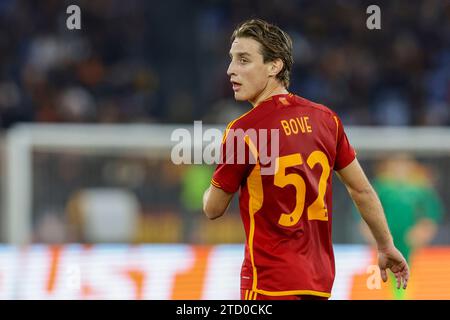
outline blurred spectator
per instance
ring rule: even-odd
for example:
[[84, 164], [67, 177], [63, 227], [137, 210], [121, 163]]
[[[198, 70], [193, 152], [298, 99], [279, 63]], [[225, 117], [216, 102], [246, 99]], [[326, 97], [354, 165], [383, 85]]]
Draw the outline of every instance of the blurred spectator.
[[[139, 202], [134, 194], [125, 189], [113, 188], [93, 188], [91, 189], [84, 189], [72, 195], [69, 201], [67, 210], [71, 228], [70, 232], [71, 242], [78, 242], [97, 243], [102, 242], [131, 242], [135, 239], [139, 220], [140, 206]], [[51, 226], [52, 224], [46, 223]]]
[[65, 220], [60, 213], [53, 210], [48, 210], [47, 212], [41, 215], [33, 229], [33, 237], [32, 241], [35, 243], [60, 244], [66, 243], [69, 239], [67, 232], [67, 224]]
[[[390, 155], [388, 160], [381, 161], [378, 165], [373, 185], [378, 194], [384, 209], [387, 221], [393, 236], [395, 244], [410, 264], [411, 255], [417, 250], [430, 244], [436, 235], [439, 224], [443, 218], [444, 210], [441, 200], [435, 189], [430, 170], [425, 166], [416, 161], [406, 154]], [[362, 220], [361, 227], [362, 233], [369, 242], [375, 243], [366, 225]], [[402, 300], [407, 291], [395, 290], [395, 280], [392, 285], [394, 297]]]
[[63, 90], [60, 95], [58, 101], [58, 112], [61, 120], [67, 122], [91, 122], [94, 118], [96, 114], [96, 109], [94, 100], [91, 94], [84, 89], [79, 87], [72, 88], [68, 88]]
[[[293, 91], [329, 106], [340, 113], [345, 123], [364, 125], [450, 125], [450, 2], [437, 0], [413, 2], [404, 0], [380, 4], [382, 17], [382, 30], [367, 30], [366, 25], [366, 9], [370, 1], [340, 1], [333, 3], [318, 1], [201, 1], [168, 0], [158, 4], [139, 0], [77, 1], [40, 1], [18, 0], [0, 2], [0, 128], [7, 128], [17, 122], [27, 121], [50, 122], [189, 122], [200, 119], [210, 119], [212, 106], [220, 107], [232, 94], [226, 71], [228, 61], [224, 58], [229, 48], [228, 35], [234, 25], [250, 16], [257, 16], [276, 23], [288, 30], [294, 39], [295, 63], [292, 75]], [[66, 7], [71, 4], [80, 5], [82, 17], [82, 30], [70, 31], [66, 28]], [[168, 19], [174, 11], [183, 12], [177, 19]], [[223, 119], [218, 115], [216, 122], [225, 122], [228, 117], [225, 113]]]

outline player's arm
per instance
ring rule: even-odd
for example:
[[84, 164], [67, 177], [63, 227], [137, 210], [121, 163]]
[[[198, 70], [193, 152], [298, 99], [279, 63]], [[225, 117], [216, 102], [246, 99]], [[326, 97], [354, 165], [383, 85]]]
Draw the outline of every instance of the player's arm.
[[223, 190], [212, 185], [205, 191], [203, 198], [203, 210], [206, 216], [210, 219], [215, 219], [223, 215], [227, 208], [233, 196], [233, 193], [228, 193]]
[[337, 172], [338, 176], [345, 185], [350, 195], [362, 217], [369, 227], [377, 245], [379, 264], [383, 281], [387, 281], [387, 275], [386, 270], [389, 269], [393, 272], [397, 279], [397, 286], [399, 289], [403, 281], [403, 288], [406, 288], [409, 276], [409, 269], [406, 261], [400, 252], [395, 248], [391, 234], [389, 230], [381, 203], [375, 191], [371, 185], [360, 165], [356, 157], [349, 165]]

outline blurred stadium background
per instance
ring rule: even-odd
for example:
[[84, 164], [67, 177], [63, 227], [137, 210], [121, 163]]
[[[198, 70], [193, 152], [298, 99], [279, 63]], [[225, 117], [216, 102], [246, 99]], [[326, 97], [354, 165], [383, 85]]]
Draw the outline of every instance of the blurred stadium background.
[[[442, 211], [435, 234], [427, 246], [414, 252], [411, 257], [412, 277], [407, 299], [450, 299], [450, 120], [450, 1], [393, 1], [381, 4], [382, 30], [366, 29], [366, 9], [372, 1], [338, 1], [333, 4], [323, 1], [196, 1], [170, 0], [155, 2], [132, 0], [61, 1], [57, 0], [1, 0], [0, 5], [0, 130], [1, 194], [0, 299], [235, 299], [239, 297], [239, 274], [243, 253], [244, 235], [235, 198], [230, 211], [221, 219], [209, 222], [201, 212], [201, 199], [214, 167], [205, 165], [175, 165], [170, 161], [171, 133], [176, 128], [191, 128], [194, 120], [202, 120], [205, 126], [223, 129], [224, 125], [248, 109], [248, 105], [234, 102], [226, 71], [228, 62], [229, 36], [237, 23], [250, 17], [260, 17], [278, 24], [292, 36], [294, 43], [294, 65], [290, 91], [329, 106], [339, 114], [370, 178], [374, 180], [380, 161], [389, 160], [400, 152], [416, 159], [422, 173], [440, 200]], [[367, 287], [368, 267], [375, 262], [374, 253], [364, 240], [350, 199], [340, 183], [336, 181], [333, 196], [337, 273], [333, 299], [394, 299], [387, 285], [375, 290]], [[66, 7], [72, 4], [80, 5], [82, 29], [70, 31], [66, 26]]]

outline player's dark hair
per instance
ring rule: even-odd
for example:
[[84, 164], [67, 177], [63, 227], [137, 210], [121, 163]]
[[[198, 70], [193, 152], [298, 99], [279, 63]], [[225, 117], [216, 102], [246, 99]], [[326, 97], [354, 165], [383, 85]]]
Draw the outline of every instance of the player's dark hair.
[[261, 55], [262, 53], [264, 63], [278, 59], [283, 60], [283, 67], [276, 77], [287, 89], [289, 86], [291, 69], [293, 64], [292, 49], [292, 41], [288, 34], [282, 30], [277, 26], [260, 19], [252, 19], [243, 22], [235, 29], [231, 37], [231, 42], [233, 42], [235, 38], [251, 38], [257, 41], [261, 44]]

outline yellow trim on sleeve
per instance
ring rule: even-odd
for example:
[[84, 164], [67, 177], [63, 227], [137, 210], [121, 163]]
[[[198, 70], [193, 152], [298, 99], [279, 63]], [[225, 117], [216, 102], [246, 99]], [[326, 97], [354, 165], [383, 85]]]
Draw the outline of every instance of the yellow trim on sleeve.
[[212, 185], [218, 188], [222, 188], [220, 184], [218, 183], [213, 179], [212, 178], [211, 183]]

